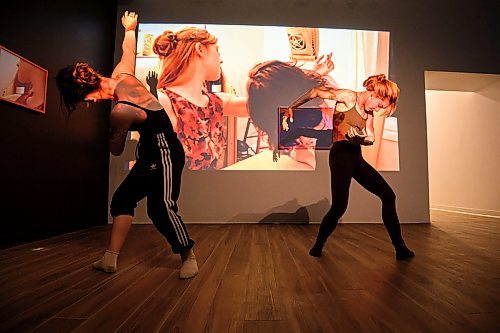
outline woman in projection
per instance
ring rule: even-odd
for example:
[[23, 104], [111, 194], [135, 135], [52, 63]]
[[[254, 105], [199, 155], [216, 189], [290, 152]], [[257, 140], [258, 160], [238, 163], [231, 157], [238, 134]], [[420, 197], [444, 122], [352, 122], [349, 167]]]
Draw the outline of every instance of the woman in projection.
[[363, 84], [366, 90], [361, 92], [341, 89], [334, 89], [324, 86], [314, 87], [290, 105], [283, 119], [283, 127], [286, 131], [289, 125], [288, 121], [293, 122], [293, 113], [295, 108], [317, 97], [337, 101], [334, 114], [333, 144], [330, 151], [329, 160], [331, 180], [332, 206], [323, 219], [320, 226], [316, 241], [309, 253], [312, 256], [319, 257], [328, 238], [336, 228], [338, 221], [346, 210], [348, 203], [349, 189], [352, 177], [366, 189], [380, 198], [382, 202], [382, 218], [396, 252], [396, 260], [402, 260], [413, 257], [414, 253], [406, 246], [401, 233], [400, 225], [396, 210], [396, 196], [392, 189], [379, 173], [369, 164], [364, 160], [361, 154], [361, 145], [372, 145], [374, 141], [369, 139], [366, 133], [366, 126], [373, 114], [373, 113], [383, 109], [383, 115], [391, 115], [395, 110], [400, 91], [396, 84], [381, 74], [369, 77]]
[[111, 214], [114, 218], [109, 246], [100, 260], [94, 263], [93, 268], [111, 273], [117, 270], [117, 258], [131, 226], [135, 208], [140, 200], [147, 196], [147, 212], [154, 225], [170, 244], [173, 252], [181, 256], [180, 278], [189, 278], [195, 276], [198, 271], [197, 263], [192, 249], [194, 242], [190, 239], [184, 223], [178, 213], [177, 200], [179, 195], [182, 170], [184, 165], [184, 154], [182, 146], [177, 138], [167, 114], [159, 102], [140, 82], [134, 75], [137, 15], [133, 12], [126, 12], [121, 20], [126, 32], [122, 46], [123, 52], [121, 60], [115, 68], [110, 78], [102, 76], [85, 63], [77, 63], [60, 70], [56, 79], [63, 103], [71, 114], [80, 102], [96, 102], [100, 100], [113, 100], [116, 104], [111, 111], [110, 118], [111, 127], [110, 134], [110, 150], [113, 155], [120, 155], [123, 151], [128, 131], [132, 128], [140, 133], [137, 162], [113, 195], [111, 206]]
[[226, 131], [223, 116], [248, 117], [246, 98], [239, 97], [226, 93], [210, 93], [206, 91], [205, 82], [218, 80], [221, 75], [221, 61], [217, 43], [217, 38], [204, 29], [189, 27], [175, 32], [169, 30], [165, 31], [154, 40], [153, 51], [158, 54], [162, 62], [161, 71], [158, 84], [159, 92], [158, 97], [170, 118], [174, 129], [185, 150], [187, 164], [189, 169], [194, 170], [221, 169], [224, 165], [226, 142]]

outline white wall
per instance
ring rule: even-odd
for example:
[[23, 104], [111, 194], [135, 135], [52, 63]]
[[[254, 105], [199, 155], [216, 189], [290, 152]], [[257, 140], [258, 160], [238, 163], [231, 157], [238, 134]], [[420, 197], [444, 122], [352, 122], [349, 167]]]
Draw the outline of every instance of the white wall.
[[474, 92], [433, 90], [425, 90], [426, 102], [428, 149], [430, 205], [431, 209], [446, 209], [455, 211], [500, 216], [500, 83], [500, 79], [493, 83], [481, 88]]

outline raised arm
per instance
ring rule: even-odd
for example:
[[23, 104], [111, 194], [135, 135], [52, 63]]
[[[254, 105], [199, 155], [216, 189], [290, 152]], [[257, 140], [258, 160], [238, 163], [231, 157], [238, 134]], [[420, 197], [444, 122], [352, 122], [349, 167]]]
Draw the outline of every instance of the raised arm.
[[318, 97], [317, 91], [321, 88], [319, 87], [314, 87], [301, 96], [296, 100], [290, 104], [288, 108], [291, 109], [296, 108], [317, 97]]
[[120, 61], [115, 68], [112, 74], [113, 78], [122, 73], [128, 73], [133, 75], [135, 70], [136, 44], [136, 36], [135, 31], [137, 24], [137, 14], [134, 12], [130, 12], [126, 11], [121, 19], [122, 24], [125, 30], [125, 34], [124, 39], [122, 45], [122, 56]]

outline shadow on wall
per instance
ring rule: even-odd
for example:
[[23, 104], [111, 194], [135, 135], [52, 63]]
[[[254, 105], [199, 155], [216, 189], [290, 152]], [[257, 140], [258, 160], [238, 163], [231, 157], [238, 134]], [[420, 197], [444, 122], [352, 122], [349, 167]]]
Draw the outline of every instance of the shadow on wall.
[[321, 214], [325, 213], [330, 207], [330, 203], [326, 198], [308, 206], [300, 206], [296, 198], [293, 198], [282, 205], [275, 207], [264, 213], [247, 213], [239, 214], [230, 219], [229, 222], [252, 221], [258, 221], [258, 223], [285, 223], [308, 224], [310, 223], [310, 215], [318, 215], [316, 214], [309, 214], [313, 212], [321, 212]]

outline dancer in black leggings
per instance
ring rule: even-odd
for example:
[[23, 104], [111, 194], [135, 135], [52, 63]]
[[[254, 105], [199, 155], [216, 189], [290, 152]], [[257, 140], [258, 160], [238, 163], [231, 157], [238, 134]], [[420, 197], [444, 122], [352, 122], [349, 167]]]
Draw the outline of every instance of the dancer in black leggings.
[[114, 194], [111, 203], [111, 214], [113, 218], [113, 226], [109, 245], [102, 258], [93, 264], [93, 268], [111, 273], [117, 270], [117, 258], [131, 226], [135, 208], [140, 200], [147, 197], [147, 212], [154, 225], [170, 244], [173, 252], [180, 255], [182, 263], [179, 278], [189, 278], [198, 274], [198, 267], [192, 248], [194, 243], [190, 238], [178, 211], [176, 202], [179, 196], [181, 176], [185, 158], [183, 148], [174, 131], [169, 117], [159, 102], [142, 84], [134, 75], [137, 14], [126, 12], [122, 19], [122, 23], [125, 29], [125, 37], [123, 43], [123, 54], [121, 60], [115, 68], [110, 79], [101, 75], [84, 62], [66, 67], [59, 72], [56, 79], [62, 100], [70, 113], [75, 110], [78, 104], [83, 101], [92, 102], [111, 99], [116, 102], [110, 114], [111, 129], [110, 134], [110, 150], [113, 155], [120, 155], [123, 151], [128, 131], [132, 127], [140, 133], [137, 162]]
[[335, 100], [337, 101], [334, 114], [333, 145], [330, 151], [329, 160], [331, 180], [332, 206], [322, 220], [316, 241], [309, 253], [312, 256], [319, 257], [328, 238], [336, 228], [338, 221], [345, 212], [348, 204], [349, 189], [352, 178], [369, 191], [379, 197], [382, 202], [382, 218], [396, 251], [396, 259], [401, 260], [413, 257], [414, 253], [406, 246], [401, 234], [399, 221], [396, 210], [396, 197], [392, 189], [379, 173], [363, 159], [361, 152], [361, 145], [372, 145], [374, 141], [367, 139], [366, 126], [375, 111], [383, 110], [381, 116], [391, 115], [395, 110], [400, 91], [397, 85], [382, 74], [368, 78], [363, 84], [367, 91], [358, 92], [328, 88], [323, 86], [313, 88], [290, 105], [283, 119], [283, 129], [288, 129], [288, 120], [293, 121], [293, 109], [316, 97]]

